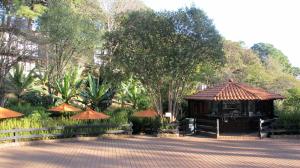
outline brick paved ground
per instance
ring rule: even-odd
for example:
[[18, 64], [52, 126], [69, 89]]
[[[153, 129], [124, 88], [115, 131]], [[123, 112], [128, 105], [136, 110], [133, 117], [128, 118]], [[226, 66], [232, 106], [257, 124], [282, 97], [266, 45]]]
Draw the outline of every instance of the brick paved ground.
[[299, 140], [290, 141], [280, 140], [273, 140], [235, 141], [231, 140], [227, 141], [204, 138], [189, 137], [175, 138], [167, 138], [135, 137], [137, 138], [109, 139], [104, 139], [93, 141], [67, 142], [29, 146], [15, 147], [4, 148], [0, 149], [0, 168], [84, 168], [103, 167], [108, 168], [123, 167], [144, 168], [167, 167], [173, 168], [204, 167], [231, 167], [229, 168], [248, 167], [254, 168], [261, 167], [274, 167], [278, 168], [289, 167], [300, 167], [300, 144]]

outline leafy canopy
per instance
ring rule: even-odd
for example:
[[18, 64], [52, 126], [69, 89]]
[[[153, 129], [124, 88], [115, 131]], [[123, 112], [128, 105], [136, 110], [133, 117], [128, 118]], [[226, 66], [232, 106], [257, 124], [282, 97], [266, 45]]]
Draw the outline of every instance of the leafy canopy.
[[197, 66], [201, 63], [206, 62], [220, 62], [223, 58], [221, 37], [215, 28], [211, 20], [206, 16], [204, 12], [196, 8], [191, 8], [181, 9], [175, 12], [164, 12], [142, 11], [132, 12], [120, 18], [120, 28], [107, 34], [106, 39], [107, 40], [106, 47], [111, 58], [111, 63], [115, 64], [117, 69], [126, 73], [131, 73], [146, 86], [152, 96], [155, 97], [156, 101], [160, 99], [163, 86], [172, 83], [172, 91], [174, 91], [174, 97], [181, 97], [179, 89], [183, 89], [186, 84], [192, 78]]

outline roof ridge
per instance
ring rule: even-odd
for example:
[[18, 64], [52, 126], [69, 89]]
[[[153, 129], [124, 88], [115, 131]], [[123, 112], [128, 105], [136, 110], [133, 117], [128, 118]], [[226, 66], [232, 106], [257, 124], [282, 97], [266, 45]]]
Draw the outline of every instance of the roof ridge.
[[224, 84], [225, 84], [225, 87], [224, 87], [215, 95], [213, 99], [214, 99], [220, 95], [225, 89], [226, 88], [228, 87], [230, 83], [234, 83], [232, 82], [228, 82], [218, 85], [220, 86]]
[[[262, 100], [262, 99], [263, 98], [258, 95], [250, 91], [244, 87], [238, 84], [239, 83], [234, 83], [235, 85], [236, 86], [251, 94], [255, 97], [257, 97]], [[247, 84], [247, 86], [248, 86], [248, 85]]]

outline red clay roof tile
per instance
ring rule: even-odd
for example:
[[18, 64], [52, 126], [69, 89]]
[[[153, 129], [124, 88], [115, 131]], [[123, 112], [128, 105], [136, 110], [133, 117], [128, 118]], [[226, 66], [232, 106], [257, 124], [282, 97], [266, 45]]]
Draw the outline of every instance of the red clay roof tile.
[[193, 95], [186, 97], [186, 99], [195, 100], [266, 100], [279, 99], [283, 99], [284, 97], [278, 94], [271, 93], [264, 90], [260, 88], [256, 88], [245, 84], [233, 82], [234, 81], [230, 80], [228, 82], [208, 88]]

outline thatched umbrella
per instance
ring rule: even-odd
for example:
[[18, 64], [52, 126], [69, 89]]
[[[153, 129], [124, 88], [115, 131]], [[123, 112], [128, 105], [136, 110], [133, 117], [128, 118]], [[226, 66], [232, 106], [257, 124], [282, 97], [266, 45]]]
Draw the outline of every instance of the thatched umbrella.
[[149, 109], [147, 110], [142, 111], [138, 112], [135, 112], [133, 115], [133, 116], [143, 118], [150, 118], [158, 116], [158, 114], [155, 110]]
[[87, 110], [71, 117], [72, 119], [81, 120], [97, 120], [110, 118], [110, 116], [100, 112], [97, 112], [91, 109], [87, 109]]
[[54, 107], [53, 107], [49, 109], [48, 110], [48, 111], [59, 112], [78, 112], [83, 111], [79, 108], [77, 108], [66, 103], [64, 103], [58, 106]]
[[0, 119], [13, 118], [14, 118], [22, 116], [24, 115], [21, 113], [20, 113], [4, 108], [0, 107]]

